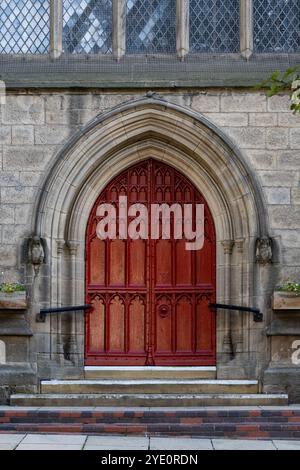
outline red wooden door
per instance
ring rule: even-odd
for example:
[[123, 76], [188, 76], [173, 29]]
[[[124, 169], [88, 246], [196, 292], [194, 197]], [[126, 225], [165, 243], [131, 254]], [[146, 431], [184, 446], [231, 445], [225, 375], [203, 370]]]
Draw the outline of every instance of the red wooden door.
[[[215, 261], [216, 249], [214, 224], [209, 208], [203, 197], [188, 179], [170, 166], [155, 160], [146, 160], [130, 168], [109, 183], [96, 202], [91, 213], [87, 229], [86, 244], [86, 301], [94, 306], [86, 316], [86, 345], [85, 360], [88, 365], [215, 365], [215, 322], [214, 311], [209, 308], [209, 303], [215, 301]], [[186, 251], [185, 246], [186, 240], [162, 239], [133, 240], [129, 238], [122, 240], [101, 240], [97, 237], [96, 228], [100, 219], [96, 214], [98, 206], [103, 203], [112, 203], [119, 212], [119, 196], [128, 196], [128, 205], [139, 202], [147, 206], [150, 214], [150, 204], [196, 203], [204, 204], [205, 226], [205, 238], [204, 247], [198, 251]]]

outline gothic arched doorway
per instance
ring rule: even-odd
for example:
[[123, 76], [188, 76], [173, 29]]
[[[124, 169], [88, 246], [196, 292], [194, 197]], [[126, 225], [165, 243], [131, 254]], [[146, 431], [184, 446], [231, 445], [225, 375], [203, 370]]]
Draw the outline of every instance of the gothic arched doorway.
[[[86, 292], [87, 302], [92, 304], [93, 308], [86, 316], [86, 336], [85, 359], [87, 365], [214, 365], [216, 360], [215, 343], [215, 315], [213, 310], [209, 308], [209, 303], [215, 300], [216, 290], [216, 247], [214, 223], [211, 213], [204, 198], [188, 179], [172, 167], [150, 158], [131, 167], [113, 179], [101, 193], [90, 214], [86, 237]], [[129, 238], [125, 240], [101, 240], [97, 237], [96, 228], [100, 219], [97, 215], [97, 208], [104, 203], [111, 203], [119, 210], [119, 196], [127, 196], [129, 204], [142, 203], [150, 210], [150, 204], [204, 204], [205, 238], [203, 249], [196, 251], [185, 251], [185, 239], [175, 240], [174, 235], [168, 240], [133, 240]]]

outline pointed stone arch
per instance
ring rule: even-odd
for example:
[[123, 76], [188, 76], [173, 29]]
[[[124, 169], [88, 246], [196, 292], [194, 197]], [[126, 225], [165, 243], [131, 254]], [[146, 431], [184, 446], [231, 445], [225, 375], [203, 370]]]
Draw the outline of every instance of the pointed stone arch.
[[[94, 174], [105, 171], [117, 161], [117, 156], [139, 148], [150, 142], [173, 149], [186, 157], [183, 165], [199, 166], [206, 175], [219, 189], [227, 203], [233, 207], [233, 201], [243, 197], [245, 203], [253, 206], [253, 214], [247, 211], [249, 225], [248, 230], [255, 231], [263, 237], [267, 232], [267, 219], [262, 192], [254, 172], [240, 150], [235, 145], [223, 132], [202, 115], [191, 110], [159, 99], [145, 98], [122, 105], [98, 116], [71, 138], [57, 156], [55, 162], [47, 173], [36, 204], [33, 230], [37, 233], [49, 233], [49, 226], [45, 222], [52, 210], [58, 211], [65, 206]], [[239, 230], [236, 223], [231, 229]], [[122, 163], [123, 168], [130, 163]], [[178, 163], [174, 160], [173, 165]]]
[[[59, 153], [42, 186], [35, 207], [32, 231], [46, 240], [49, 251], [49, 258], [45, 271], [51, 289], [43, 289], [43, 302], [54, 305], [84, 302], [84, 251], [86, 226], [91, 209], [100, 192], [111, 179], [123, 170], [140, 160], [154, 158], [165, 162], [183, 172], [206, 198], [215, 222], [217, 241], [217, 291], [218, 301], [256, 305], [263, 300], [258, 289], [254, 253], [255, 239], [268, 235], [268, 223], [261, 189], [251, 168], [240, 151], [225, 134], [203, 116], [186, 108], [153, 97], [129, 102], [98, 116], [70, 139]], [[228, 315], [221, 313], [218, 317], [218, 344], [219, 364], [228, 364], [233, 356], [243, 361], [228, 373], [238, 377], [253, 375], [255, 367], [249, 372], [249, 358], [255, 362], [257, 351], [253, 351], [253, 335], [257, 334], [258, 328], [252, 333], [252, 319], [237, 314], [233, 329]], [[73, 335], [82, 327], [72, 325], [69, 329]], [[77, 346], [78, 355], [82, 354], [81, 346]], [[262, 345], [258, 354], [262, 354]]]

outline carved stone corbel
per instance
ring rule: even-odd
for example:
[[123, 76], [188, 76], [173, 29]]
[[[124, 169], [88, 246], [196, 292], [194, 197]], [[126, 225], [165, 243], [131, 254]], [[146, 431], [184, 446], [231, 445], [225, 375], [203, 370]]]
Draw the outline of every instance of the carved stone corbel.
[[238, 239], [235, 241], [235, 245], [237, 252], [237, 253], [242, 254], [244, 251], [244, 246], [245, 240], [243, 239]]
[[225, 240], [221, 242], [224, 250], [224, 254], [232, 255], [233, 249], [235, 242], [232, 240]]
[[78, 242], [69, 241], [66, 245], [67, 245], [69, 252], [71, 256], [76, 256], [78, 252], [79, 244]]
[[56, 240], [57, 252], [58, 255], [61, 255], [62, 254], [65, 247], [65, 241], [63, 240]]

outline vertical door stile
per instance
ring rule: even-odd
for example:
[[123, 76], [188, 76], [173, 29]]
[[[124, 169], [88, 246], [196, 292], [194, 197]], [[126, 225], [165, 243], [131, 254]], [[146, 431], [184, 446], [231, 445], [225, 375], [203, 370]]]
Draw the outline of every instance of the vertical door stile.
[[[124, 329], [125, 333], [124, 338], [124, 346], [125, 354], [128, 354], [130, 347], [130, 334], [129, 330], [130, 326], [130, 305], [132, 301], [132, 296], [128, 293], [128, 289], [124, 296], [124, 309], [125, 307], [124, 314]], [[130, 254], [129, 252], [130, 248], [130, 244], [128, 240], [121, 242], [125, 243], [125, 247], [124, 264], [125, 262], [124, 271], [125, 271], [124, 278], [124, 287], [127, 289], [129, 285], [129, 268], [130, 264], [129, 260]], [[129, 170], [128, 169], [127, 176], [127, 197], [131, 186]], [[118, 235], [120, 231], [120, 223], [118, 218]], [[120, 208], [118, 205], [118, 210], [120, 213]]]
[[[149, 308], [147, 317], [148, 319], [148, 334], [147, 361], [147, 365], [153, 365], [154, 361], [153, 357], [154, 353], [153, 349], [154, 349], [153, 323], [154, 319], [153, 309], [155, 308], [155, 302], [153, 296], [154, 274], [155, 271], [154, 258], [153, 259], [155, 249], [154, 245], [154, 241], [151, 236], [151, 216], [148, 220], [149, 228], [149, 234], [147, 242], [148, 247], [147, 252], [148, 261], [147, 264], [148, 279], [147, 290], [147, 296], [149, 304]], [[149, 160], [147, 167], [148, 173], [148, 205], [147, 203], [148, 210], [148, 214], [151, 213], [151, 206], [153, 199], [153, 186], [154, 176], [153, 169], [152, 160]]]

